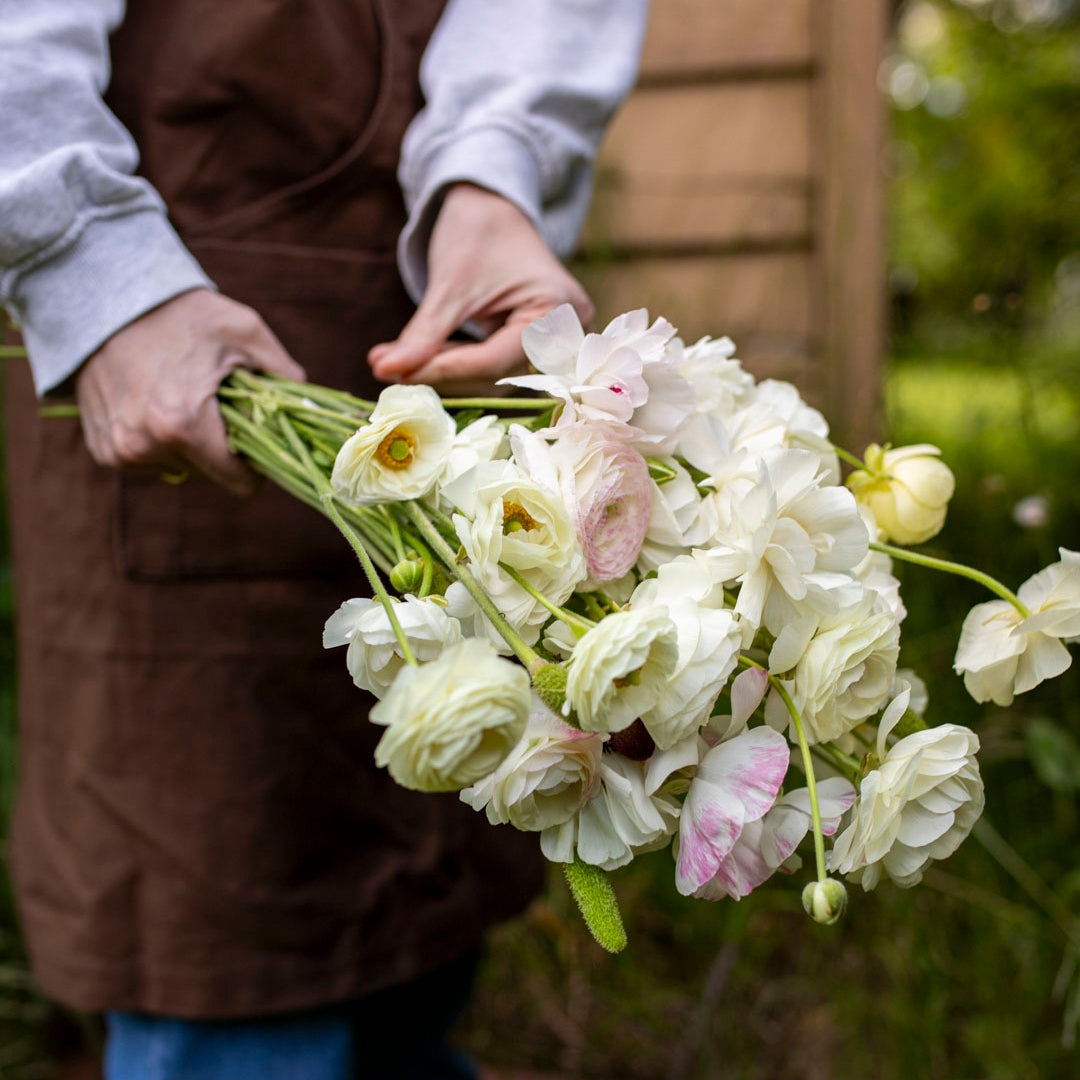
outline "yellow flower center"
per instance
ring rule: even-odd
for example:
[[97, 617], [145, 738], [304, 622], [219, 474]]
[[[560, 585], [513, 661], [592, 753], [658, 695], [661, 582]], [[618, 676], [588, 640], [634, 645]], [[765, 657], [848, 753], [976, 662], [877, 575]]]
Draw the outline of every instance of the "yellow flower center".
[[411, 435], [400, 429], [395, 428], [380, 444], [376, 452], [378, 459], [385, 467], [396, 470], [408, 468], [413, 463], [416, 447], [416, 442]]
[[539, 527], [538, 523], [520, 503], [503, 501], [503, 532], [507, 535], [523, 530], [530, 531]]

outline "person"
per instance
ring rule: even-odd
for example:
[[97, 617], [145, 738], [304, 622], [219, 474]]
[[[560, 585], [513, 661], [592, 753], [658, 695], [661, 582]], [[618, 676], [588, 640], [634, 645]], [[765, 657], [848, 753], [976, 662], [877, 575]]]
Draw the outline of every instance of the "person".
[[[590, 300], [557, 259], [573, 246], [589, 197], [593, 156], [607, 120], [633, 81], [646, 17], [646, 0], [499, 0], [322, 0], [317, 6], [297, 0], [0, 0], [0, 299], [21, 328], [31, 365], [7, 364], [5, 418], [19, 657], [20, 779], [8, 852], [25, 936], [39, 985], [60, 1003], [108, 1015], [107, 1080], [468, 1076], [444, 1044], [485, 928], [519, 911], [542, 883], [532, 838], [492, 828], [453, 797], [408, 794], [373, 766], [374, 729], [338, 655], [320, 650], [321, 623], [358, 585], [358, 569], [335, 531], [231, 456], [213, 398], [221, 378], [238, 366], [331, 384], [371, 397], [385, 381], [426, 381], [445, 391], [494, 378], [521, 364], [520, 331], [530, 319], [567, 300], [586, 318]], [[82, 423], [41, 419], [36, 396], [75, 393]], [[451, 339], [466, 324], [484, 336], [467, 344]]]

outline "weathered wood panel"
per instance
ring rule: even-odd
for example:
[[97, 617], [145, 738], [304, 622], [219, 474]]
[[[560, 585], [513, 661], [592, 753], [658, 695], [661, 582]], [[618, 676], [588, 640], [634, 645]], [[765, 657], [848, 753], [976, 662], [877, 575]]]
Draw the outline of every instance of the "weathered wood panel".
[[811, 87], [808, 79], [782, 79], [754, 84], [729, 84], [643, 89], [634, 94], [612, 126], [600, 156], [596, 197], [584, 240], [588, 248], [789, 246], [807, 241], [810, 233], [809, 183]]
[[816, 178], [821, 197], [817, 200], [815, 289], [816, 335], [820, 340], [826, 404], [837, 438], [858, 449], [881, 434], [881, 388], [879, 375], [885, 323], [883, 185], [880, 165], [885, 113], [876, 85], [877, 71], [888, 22], [885, 0], [815, 0], [815, 48], [821, 59], [821, 77], [817, 80], [813, 135]]
[[777, 341], [787, 342], [781, 352], [801, 356], [811, 335], [810, 282], [812, 259], [808, 253], [747, 254], [734, 257], [699, 256], [626, 259], [605, 264], [581, 263], [575, 268], [594, 297], [600, 323], [622, 311], [647, 305], [652, 314], [667, 317], [679, 330], [684, 340], [692, 341], [705, 334], [732, 337], [745, 354], [753, 339], [770, 341], [770, 351], [777, 352]]
[[680, 79], [726, 71], [743, 71], [761, 67], [799, 68], [811, 63], [811, 0], [653, 0], [649, 30], [644, 51], [642, 75], [644, 81], [674, 78]]

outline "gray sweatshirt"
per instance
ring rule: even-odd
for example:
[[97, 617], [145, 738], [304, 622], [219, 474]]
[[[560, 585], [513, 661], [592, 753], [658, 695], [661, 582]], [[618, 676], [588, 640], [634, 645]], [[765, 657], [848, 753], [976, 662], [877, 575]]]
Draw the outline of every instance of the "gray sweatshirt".
[[[160, 196], [136, 174], [139, 153], [131, 137], [101, 101], [110, 76], [108, 35], [123, 20], [126, 0], [0, 0], [0, 302], [22, 327], [39, 393], [57, 386], [116, 331], [159, 304], [192, 288], [214, 286], [171, 228]], [[566, 255], [576, 240], [587, 208], [596, 149], [609, 116], [633, 84], [649, 0], [450, 0], [422, 61], [421, 80], [427, 104], [406, 133], [399, 175], [410, 215], [399, 244], [400, 273], [415, 300], [426, 286], [426, 247], [442, 190], [453, 181], [470, 181], [505, 195], [532, 219], [555, 252]]]

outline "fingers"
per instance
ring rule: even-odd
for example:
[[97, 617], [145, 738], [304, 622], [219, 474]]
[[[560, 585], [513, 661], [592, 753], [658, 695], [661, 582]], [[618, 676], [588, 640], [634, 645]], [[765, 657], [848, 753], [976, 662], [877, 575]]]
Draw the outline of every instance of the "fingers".
[[238, 366], [247, 367], [266, 373], [299, 382], [306, 381], [306, 372], [289, 354], [274, 333], [254, 310], [241, 305], [233, 305], [237, 310], [222, 336], [224, 345], [228, 351], [228, 369]]
[[522, 330], [529, 320], [512, 320], [482, 342], [452, 346], [441, 351], [411, 372], [405, 381], [432, 385], [445, 389], [450, 383], [465, 381], [489, 383], [525, 368], [525, 360], [521, 345]]
[[395, 341], [377, 345], [370, 350], [368, 358], [374, 374], [381, 381], [416, 380], [411, 377], [446, 347], [448, 340], [464, 319], [464, 310], [460, 301], [455, 303], [435, 289], [431, 289], [425, 296], [419, 307]]

